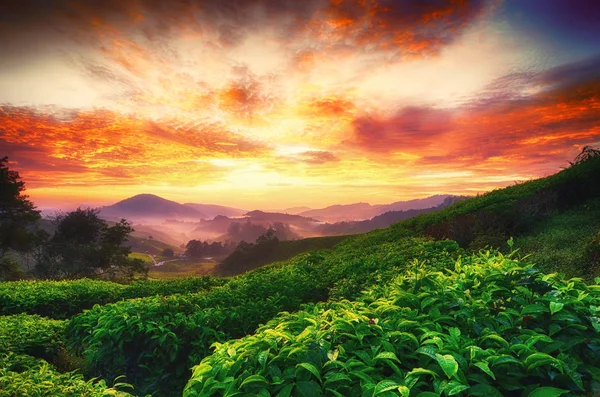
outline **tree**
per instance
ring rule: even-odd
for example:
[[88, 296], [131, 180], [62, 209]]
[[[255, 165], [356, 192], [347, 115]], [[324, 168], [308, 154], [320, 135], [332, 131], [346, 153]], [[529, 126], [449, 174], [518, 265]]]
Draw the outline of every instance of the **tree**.
[[98, 217], [99, 209], [84, 209], [78, 208], [77, 210], [57, 217], [56, 222], [57, 228], [51, 239], [45, 244], [41, 256], [36, 265], [36, 271], [41, 277], [60, 279], [64, 278], [103, 277], [111, 279], [130, 279], [139, 274], [143, 275], [147, 274], [147, 269], [142, 260], [129, 258], [130, 247], [125, 246], [128, 236], [134, 230], [124, 218], [114, 226], [109, 227], [107, 222]]
[[25, 186], [17, 171], [11, 170], [7, 167], [8, 160], [7, 156], [0, 159], [0, 262], [3, 261], [4, 257], [8, 251], [12, 250], [20, 252], [25, 252], [31, 249], [35, 243], [36, 239], [36, 233], [33, 226], [40, 218], [39, 211], [35, 210], [34, 204], [28, 200], [28, 196], [23, 194]]
[[165, 248], [162, 252], [162, 256], [170, 258], [174, 256], [174, 252], [173, 249], [169, 248]]

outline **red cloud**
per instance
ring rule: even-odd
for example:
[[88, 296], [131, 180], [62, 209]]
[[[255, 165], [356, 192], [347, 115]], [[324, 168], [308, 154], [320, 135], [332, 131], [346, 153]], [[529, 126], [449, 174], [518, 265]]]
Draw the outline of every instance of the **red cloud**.
[[93, 179], [96, 183], [131, 183], [131, 179], [164, 181], [166, 176], [171, 176], [174, 184], [198, 184], [197, 175], [208, 177], [218, 171], [197, 160], [224, 155], [235, 157], [253, 156], [266, 153], [265, 147], [240, 137], [217, 124], [183, 124], [174, 120], [158, 122], [142, 120], [132, 116], [121, 115], [106, 111], [85, 112], [35, 111], [29, 108], [0, 106], [0, 152], [19, 164], [24, 173], [31, 173], [30, 180], [33, 185], [50, 185], [86, 183]]
[[489, 95], [490, 91], [484, 92], [485, 100], [476, 99], [460, 108], [452, 110], [444, 110], [429, 108], [402, 108], [394, 116], [383, 117], [364, 115], [356, 118], [353, 123], [353, 132], [346, 144], [371, 154], [373, 158], [387, 162], [398, 152], [409, 155], [417, 165], [478, 168], [493, 163], [504, 170], [515, 167], [524, 172], [530, 172], [538, 175], [552, 171], [573, 157], [582, 146], [600, 143], [600, 68], [589, 67], [582, 69], [582, 64], [572, 64], [569, 69], [578, 70], [578, 74], [568, 73], [568, 65], [539, 74], [516, 76], [517, 80], [521, 81], [521, 87], [536, 86], [540, 91], [534, 95], [515, 94], [514, 77], [501, 79], [493, 86], [493, 95]]

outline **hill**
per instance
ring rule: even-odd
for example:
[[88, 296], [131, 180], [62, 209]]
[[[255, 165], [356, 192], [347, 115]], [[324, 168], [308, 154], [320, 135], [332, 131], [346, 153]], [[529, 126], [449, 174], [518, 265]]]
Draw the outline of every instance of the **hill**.
[[217, 216], [236, 217], [244, 214], [248, 211], [246, 210], [225, 206], [207, 204], [191, 203], [186, 203], [182, 204], [193, 209], [205, 215], [207, 219], [211, 219]]
[[140, 194], [121, 201], [109, 206], [101, 208], [100, 216], [106, 219], [114, 220], [124, 218], [132, 222], [139, 223], [137, 222], [145, 223], [149, 221], [156, 221], [165, 220], [171, 218], [186, 220], [196, 220], [205, 219], [207, 216], [193, 208], [151, 194]]
[[[198, 293], [182, 293], [171, 287], [154, 296], [120, 300], [119, 291], [100, 291], [93, 283], [81, 282], [67, 294], [56, 294], [52, 283], [38, 281], [25, 285], [0, 284], [0, 310], [11, 309], [0, 321], [0, 330], [10, 336], [0, 341], [2, 348], [0, 386], [19, 390], [14, 395], [27, 395], [43, 374], [46, 384], [61, 391], [81, 382], [80, 377], [64, 378], [57, 369], [66, 362], [85, 368], [87, 378], [100, 377], [105, 383], [84, 384], [80, 387], [106, 389], [118, 376], [125, 375], [136, 395], [193, 396], [215, 395], [344, 396], [591, 396], [600, 394], [600, 319], [600, 277], [588, 284], [581, 279], [569, 279], [561, 274], [546, 274], [516, 251], [504, 254], [493, 248], [477, 249], [481, 244], [515, 234], [516, 240], [533, 238], [532, 249], [544, 258], [546, 244], [562, 239], [568, 245], [575, 236], [590, 244], [580, 267], [566, 269], [587, 276], [598, 276], [600, 245], [598, 237], [600, 189], [600, 152], [588, 149], [568, 168], [552, 176], [501, 189], [362, 235], [347, 237], [332, 249], [307, 253], [216, 283], [205, 284]], [[40, 316], [66, 318], [58, 308], [66, 305], [77, 315], [61, 322]], [[443, 239], [453, 234], [461, 239], [460, 246], [455, 241]], [[110, 304], [92, 306], [93, 299]], [[441, 240], [422, 236], [437, 233]]]
[[390, 211], [402, 211], [422, 209], [436, 207], [442, 204], [446, 198], [451, 197], [451, 195], [436, 195], [425, 198], [403, 201], [399, 201], [389, 204], [377, 205], [373, 205], [366, 203], [358, 203], [346, 205], [335, 205], [320, 209], [314, 209], [298, 213], [300, 215], [328, 222], [338, 222], [363, 220], [367, 220]]

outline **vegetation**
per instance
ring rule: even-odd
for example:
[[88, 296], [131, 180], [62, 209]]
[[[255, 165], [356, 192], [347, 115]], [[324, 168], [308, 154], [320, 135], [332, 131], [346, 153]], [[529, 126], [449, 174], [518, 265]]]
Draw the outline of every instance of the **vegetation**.
[[591, 390], [600, 391], [600, 285], [588, 286], [579, 279], [566, 280], [557, 274], [547, 275], [492, 250], [459, 259], [452, 267], [415, 261], [406, 268], [404, 274], [388, 284], [370, 289], [355, 302], [343, 301], [307, 305], [294, 314], [284, 313], [260, 328], [255, 335], [215, 345], [215, 352], [195, 367], [193, 375], [185, 390], [184, 396], [262, 395], [295, 396], [442, 396], [462, 395], [483, 396], [523, 395], [528, 396], [586, 395]]
[[238, 245], [237, 249], [220, 263], [215, 270], [216, 273], [222, 275], [235, 275], [251, 270], [269, 263], [287, 260], [299, 254], [303, 253], [332, 248], [340, 242], [345, 240], [349, 236], [332, 236], [330, 237], [309, 238], [303, 239], [282, 241], [278, 239], [270, 239], [261, 244], [252, 244], [246, 243]]
[[140, 393], [156, 392], [160, 395], [177, 395], [190, 375], [189, 368], [210, 352], [210, 345], [215, 342], [243, 336], [282, 311], [296, 310], [301, 303], [326, 300], [331, 292], [337, 296], [355, 297], [368, 285], [383, 284], [389, 274], [396, 274], [413, 258], [450, 265], [454, 261], [458, 247], [452, 242], [409, 238], [399, 240], [392, 235], [380, 236], [375, 234], [366, 237], [383, 245], [366, 248], [361, 240], [356, 245], [348, 244], [342, 249], [326, 252], [306, 254], [287, 262], [264, 267], [234, 278], [226, 284], [203, 293], [129, 300], [103, 306], [97, 306], [71, 319], [67, 327], [68, 339], [73, 346], [78, 347], [88, 362], [91, 374], [110, 380], [123, 373]]
[[[127, 285], [97, 280], [0, 282], [0, 396], [53, 395], [91, 396], [136, 394], [202, 396], [391, 396], [414, 397], [451, 396], [600, 396], [600, 278], [596, 278], [600, 265], [600, 232], [598, 224], [600, 153], [587, 148], [571, 167], [549, 177], [503, 189], [449, 206], [440, 212], [422, 215], [380, 230], [335, 241], [314, 240], [288, 243], [292, 247], [335, 247], [303, 254], [225, 280], [209, 277], [172, 281], [139, 280]], [[492, 249], [476, 249], [484, 244], [499, 247], [511, 254]], [[276, 239], [266, 236], [255, 245], [269, 244]], [[279, 252], [281, 241], [270, 252]], [[569, 279], [565, 274], [587, 277]]]
[[207, 290], [224, 284], [226, 280], [206, 276], [200, 277], [161, 281], [149, 280], [139, 280], [126, 285], [105, 281], [84, 279], [69, 281], [34, 281], [0, 282], [0, 315], [7, 315], [23, 313], [36, 314], [52, 318], [65, 319], [92, 307], [131, 298], [191, 293]]
[[147, 268], [141, 260], [133, 258], [129, 258], [130, 248], [124, 245], [128, 236], [133, 230], [126, 220], [122, 220], [114, 226], [109, 227], [107, 222], [98, 217], [99, 210], [79, 208], [75, 211], [56, 217], [57, 228], [53, 236], [44, 246], [36, 265], [36, 273], [43, 278], [49, 278], [60, 279], [104, 276], [110, 279], [125, 279], [130, 280], [140, 274], [145, 275]]
[[6, 254], [11, 251], [18, 252], [25, 252], [31, 250], [39, 239], [43, 237], [43, 233], [33, 231], [32, 227], [40, 218], [39, 211], [35, 210], [33, 203], [28, 200], [28, 196], [23, 194], [25, 186], [17, 171], [9, 169], [7, 165], [8, 157], [1, 157], [0, 162], [0, 280], [12, 280], [22, 277], [23, 272], [15, 261], [8, 258]]

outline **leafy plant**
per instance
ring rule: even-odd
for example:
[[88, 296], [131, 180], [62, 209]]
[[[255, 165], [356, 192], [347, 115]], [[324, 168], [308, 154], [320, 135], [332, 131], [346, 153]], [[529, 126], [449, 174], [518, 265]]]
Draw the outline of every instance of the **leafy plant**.
[[283, 396], [327, 395], [342, 396], [499, 396], [510, 395], [541, 396], [567, 394], [584, 396], [600, 384], [600, 324], [599, 319], [600, 285], [589, 286], [578, 279], [567, 280], [556, 274], [547, 275], [496, 252], [487, 251], [458, 260], [451, 269], [416, 261], [391, 283], [369, 289], [359, 300], [322, 303], [304, 306], [301, 311], [293, 314], [282, 314], [259, 329], [256, 334], [222, 344], [215, 343], [215, 353], [196, 366], [184, 392], [184, 396], [278, 395]]

